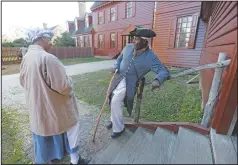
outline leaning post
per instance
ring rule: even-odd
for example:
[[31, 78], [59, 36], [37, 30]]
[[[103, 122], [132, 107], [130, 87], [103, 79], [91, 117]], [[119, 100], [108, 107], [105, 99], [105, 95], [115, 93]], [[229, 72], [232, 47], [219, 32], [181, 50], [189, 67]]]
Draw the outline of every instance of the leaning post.
[[[210, 91], [208, 100], [204, 108], [204, 113], [203, 118], [201, 124], [204, 127], [208, 128], [209, 126], [209, 124], [212, 119], [214, 112], [214, 107], [218, 99], [218, 98], [220, 87], [222, 76], [223, 71], [224, 67], [219, 67], [215, 69], [214, 77], [213, 78], [212, 85]], [[221, 62], [225, 60], [227, 56], [227, 54], [223, 52], [221, 52], [220, 54], [219, 52], [218, 62]]]

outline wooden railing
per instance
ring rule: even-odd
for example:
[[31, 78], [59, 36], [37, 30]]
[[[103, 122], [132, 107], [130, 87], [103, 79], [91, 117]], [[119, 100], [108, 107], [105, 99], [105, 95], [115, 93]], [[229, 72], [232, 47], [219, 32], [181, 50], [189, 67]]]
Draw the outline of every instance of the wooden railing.
[[[219, 53], [218, 62], [216, 63], [208, 64], [192, 68], [179, 73], [170, 75], [170, 79], [174, 79], [178, 77], [190, 74], [197, 71], [202, 71], [200, 70], [215, 68], [215, 73], [213, 79], [212, 85], [210, 90], [209, 97], [204, 109], [204, 113], [201, 124], [201, 127], [208, 128], [212, 119], [214, 112], [214, 108], [213, 108], [217, 101], [219, 92], [222, 75], [223, 69], [230, 64], [231, 60], [225, 60], [227, 57], [226, 53]], [[137, 88], [137, 98], [135, 110], [134, 122], [138, 124], [140, 115], [140, 108], [142, 97], [143, 89], [146, 83], [147, 84], [151, 84], [151, 82], [145, 82], [145, 79], [141, 79], [138, 83], [139, 84]], [[171, 122], [170, 125], [172, 126]], [[142, 123], [139, 124], [142, 125]], [[146, 124], [145, 122], [144, 125]]]

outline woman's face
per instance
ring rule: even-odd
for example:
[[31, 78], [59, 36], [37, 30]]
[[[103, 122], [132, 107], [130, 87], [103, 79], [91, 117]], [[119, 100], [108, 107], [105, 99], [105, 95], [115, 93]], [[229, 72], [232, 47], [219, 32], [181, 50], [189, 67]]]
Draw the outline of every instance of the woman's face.
[[46, 37], [42, 37], [44, 50], [48, 52], [49, 52], [52, 46], [52, 44], [51, 39]]

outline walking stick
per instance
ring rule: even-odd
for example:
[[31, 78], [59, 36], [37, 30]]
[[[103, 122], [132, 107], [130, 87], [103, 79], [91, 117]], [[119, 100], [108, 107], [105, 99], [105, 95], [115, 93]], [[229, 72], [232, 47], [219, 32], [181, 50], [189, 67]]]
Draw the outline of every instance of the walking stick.
[[109, 85], [106, 96], [104, 103], [100, 111], [99, 116], [98, 116], [96, 125], [94, 131], [93, 138], [93, 142], [95, 142], [95, 138], [97, 130], [98, 125], [100, 121], [101, 116], [104, 109], [104, 107], [106, 103], [108, 100], [110, 87], [111, 87], [112, 80], [113, 80], [118, 70], [116, 70], [111, 79]]

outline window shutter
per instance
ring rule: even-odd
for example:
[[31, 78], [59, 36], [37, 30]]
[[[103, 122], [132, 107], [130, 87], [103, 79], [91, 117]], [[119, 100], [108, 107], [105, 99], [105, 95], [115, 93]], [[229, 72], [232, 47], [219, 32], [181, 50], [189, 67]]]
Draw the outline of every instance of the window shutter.
[[98, 49], [98, 45], [99, 39], [98, 40], [99, 36], [97, 33], [95, 36], [95, 41], [94, 45], [95, 43], [95, 48]]
[[126, 3], [128, 2], [123, 2], [122, 5], [122, 18], [125, 19], [126, 17]]
[[[98, 20], [99, 12], [96, 12], [95, 15], [95, 24], [97, 24], [98, 26], [99, 22], [99, 18]], [[94, 19], [94, 18], [93, 17], [93, 19]]]
[[199, 18], [199, 13], [197, 13], [192, 16], [192, 21], [191, 32], [188, 44], [188, 48], [190, 49], [194, 49], [195, 45], [196, 35], [197, 29]]
[[102, 48], [105, 48], [105, 34], [103, 34], [103, 41], [102, 46], [103, 44]]
[[110, 13], [111, 9], [109, 7], [108, 12], [108, 22], [111, 22], [111, 14]]
[[103, 12], [103, 25], [105, 22], [105, 9]]
[[115, 48], [119, 48], [118, 47], [117, 34], [117, 33], [116, 31], [115, 34]]
[[132, 16], [133, 18], [136, 14], [136, 2], [132, 2]]
[[174, 17], [170, 19], [169, 35], [169, 39], [168, 48], [174, 48], [175, 39], [176, 29], [177, 17]]
[[118, 18], [118, 6], [115, 6], [115, 19], [117, 22]]

